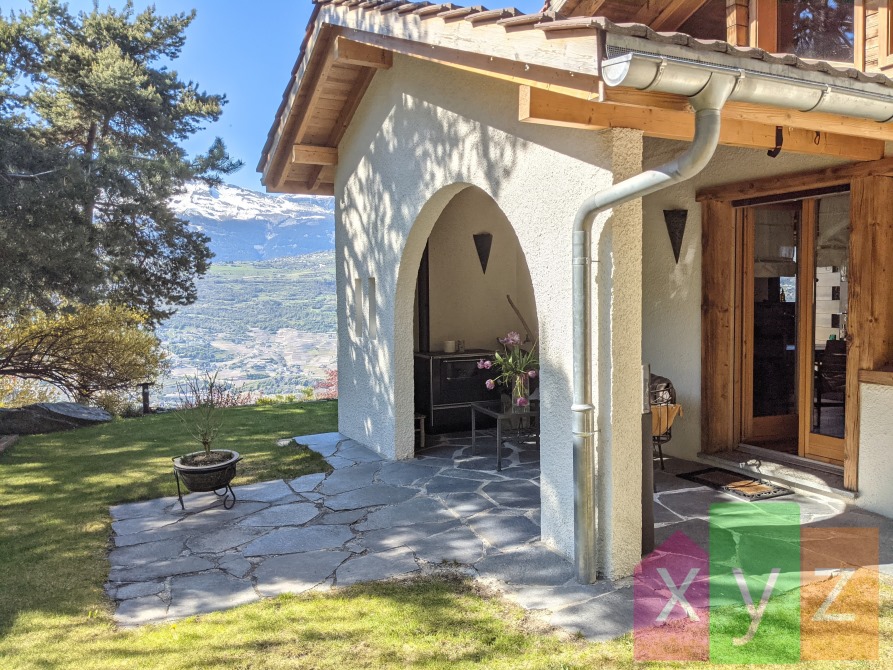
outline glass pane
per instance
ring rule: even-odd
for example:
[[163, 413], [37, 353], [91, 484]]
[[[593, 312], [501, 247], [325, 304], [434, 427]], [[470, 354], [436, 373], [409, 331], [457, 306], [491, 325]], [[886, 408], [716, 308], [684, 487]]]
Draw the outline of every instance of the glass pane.
[[854, 0], [782, 0], [778, 5], [778, 47], [780, 52], [793, 54], [807, 58], [846, 62], [854, 62]]
[[796, 373], [797, 347], [796, 309], [797, 289], [797, 229], [800, 212], [800, 204], [780, 205], [762, 207], [754, 209], [754, 260], [753, 417], [792, 415], [798, 414]]
[[814, 345], [813, 412], [812, 432], [839, 438], [844, 438], [845, 416], [845, 390], [847, 357], [846, 336], [848, 301], [848, 259], [850, 208], [850, 194], [821, 198], [817, 203], [816, 242], [815, 266], [816, 270], [814, 324], [813, 341]]

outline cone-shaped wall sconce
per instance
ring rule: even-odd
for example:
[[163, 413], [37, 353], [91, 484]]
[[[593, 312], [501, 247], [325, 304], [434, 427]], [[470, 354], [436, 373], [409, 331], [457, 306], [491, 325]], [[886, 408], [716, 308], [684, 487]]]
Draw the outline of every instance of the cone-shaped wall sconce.
[[492, 234], [488, 233], [473, 234], [474, 242], [483, 272], [486, 273], [489, 258], [492, 244]]
[[687, 210], [663, 210], [664, 217], [676, 263], [678, 264], [687, 220]]

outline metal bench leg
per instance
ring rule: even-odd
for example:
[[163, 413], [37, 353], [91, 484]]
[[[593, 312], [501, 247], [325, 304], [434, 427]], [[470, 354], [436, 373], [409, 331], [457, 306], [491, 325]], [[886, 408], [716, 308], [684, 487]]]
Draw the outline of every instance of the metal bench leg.
[[497, 419], [497, 431], [496, 429], [497, 437], [497, 471], [501, 471], [502, 442], [502, 421], [499, 419]]
[[476, 455], [476, 413], [474, 408], [472, 406], [471, 410], [471, 420], [472, 442], [472, 456]]

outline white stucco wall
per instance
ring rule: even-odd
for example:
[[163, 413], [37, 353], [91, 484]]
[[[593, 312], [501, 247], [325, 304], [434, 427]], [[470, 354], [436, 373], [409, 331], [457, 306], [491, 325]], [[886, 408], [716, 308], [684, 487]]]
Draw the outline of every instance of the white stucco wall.
[[[431, 349], [442, 350], [444, 340], [464, 339], [467, 348], [498, 349], [497, 339], [512, 329], [524, 334], [523, 327], [505, 297], [510, 294], [531, 329], [531, 338], [538, 337], [535, 301], [525, 257], [510, 223], [491, 197], [476, 188], [468, 188], [453, 198], [443, 211], [429, 236], [430, 329]], [[486, 273], [482, 269], [472, 235], [482, 232], [489, 232], [493, 237]]]
[[[694, 461], [700, 449], [701, 418], [700, 414], [701, 374], [701, 274], [702, 263], [701, 226], [701, 206], [695, 199], [696, 192], [702, 188], [754, 178], [807, 171], [843, 162], [825, 157], [782, 152], [776, 160], [768, 157], [764, 151], [722, 146], [703, 172], [691, 180], [644, 198], [643, 291], [643, 355], [653, 372], [671, 378], [684, 408], [684, 418], [677, 420], [673, 427], [673, 439], [664, 448], [664, 452]], [[678, 266], [675, 262], [663, 214], [664, 209], [688, 209], [688, 217]], [[645, 138], [645, 167], [653, 167], [667, 160], [685, 148], [685, 143]]]
[[862, 383], [860, 387], [860, 431], [859, 454], [859, 494], [856, 500], [856, 504], [869, 510], [889, 516], [893, 513], [893, 486], [890, 481], [891, 465], [891, 455], [893, 455], [893, 387], [880, 385]]
[[[542, 523], [544, 539], [569, 556], [573, 550], [573, 492], [571, 438], [571, 228], [575, 211], [586, 196], [611, 184], [614, 175], [640, 170], [640, 135], [633, 131], [589, 132], [524, 124], [517, 121], [517, 86], [397, 56], [392, 69], [377, 74], [340, 147], [336, 189], [336, 236], [339, 313], [339, 431], [394, 459], [413, 454], [412, 314], [418, 262], [436, 220], [452, 198], [470, 184], [490, 195], [514, 228], [528, 264], [539, 316], [542, 414]], [[618, 357], [607, 383], [615, 393], [613, 404], [601, 405], [600, 425], [608, 421], [616, 444], [603, 442], [603, 449], [616, 457], [602, 464], [623, 477], [610, 492], [601, 531], [612, 545], [602, 563], [609, 572], [628, 569], [625, 563], [611, 559], [612, 551], [637, 552], [640, 469], [622, 460], [632, 450], [638, 463], [638, 424], [634, 444], [621, 445], [632, 430], [631, 421], [617, 416], [639, 407], [639, 374], [627, 368], [641, 365], [640, 310], [641, 248], [639, 204], [629, 204], [614, 214], [634, 229], [612, 237], [608, 252], [617, 260], [609, 277], [612, 295], [624, 296], [624, 303], [610, 302], [609, 312], [629, 329], [627, 338], [615, 338], [610, 348]], [[369, 277], [375, 278], [378, 327], [373, 337], [366, 327], [352, 328], [356, 286], [365, 287]]]

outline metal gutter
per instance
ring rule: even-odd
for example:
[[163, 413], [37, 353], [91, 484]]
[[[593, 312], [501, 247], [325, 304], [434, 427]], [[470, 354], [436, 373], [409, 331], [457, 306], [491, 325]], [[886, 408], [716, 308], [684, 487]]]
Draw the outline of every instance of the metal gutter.
[[608, 86], [625, 86], [642, 90], [649, 90], [688, 96], [696, 94], [708, 80], [711, 72], [727, 72], [738, 76], [737, 83], [728, 100], [797, 110], [803, 112], [819, 112], [877, 121], [883, 123], [893, 120], [893, 93], [886, 95], [882, 93], [772, 74], [761, 73], [750, 70], [637, 52], [629, 53], [603, 61], [601, 75]]
[[573, 231], [573, 454], [575, 490], [575, 565], [577, 580], [582, 583], [594, 583], [598, 577], [599, 563], [598, 551], [596, 421], [592, 392], [592, 341], [591, 232], [595, 217], [610, 208], [658, 191], [693, 177], [705, 168], [715, 152], [719, 139], [722, 107], [729, 100], [807, 111], [822, 112], [882, 121], [893, 119], [893, 98], [862, 91], [715, 65], [634, 52], [602, 61], [601, 75], [606, 85], [687, 96], [695, 112], [695, 133], [691, 145], [674, 160], [630, 178], [588, 198], [577, 211]]

